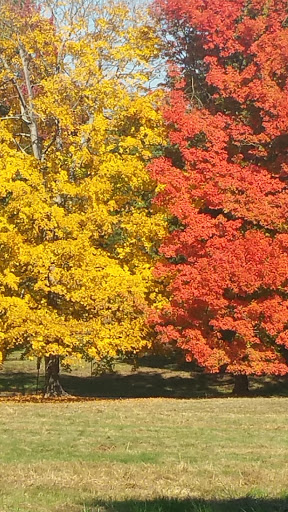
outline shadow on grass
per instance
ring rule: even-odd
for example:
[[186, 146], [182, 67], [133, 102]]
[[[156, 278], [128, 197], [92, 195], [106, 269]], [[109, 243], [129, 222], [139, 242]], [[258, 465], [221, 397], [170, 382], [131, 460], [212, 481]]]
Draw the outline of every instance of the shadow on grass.
[[[146, 369], [145, 371], [140, 369], [136, 372], [123, 374], [117, 372], [96, 377], [87, 376], [83, 377], [65, 373], [61, 374], [61, 382], [64, 388], [69, 394], [80, 397], [126, 398], [148, 398], [153, 397], [176, 398], [213, 398], [231, 396], [233, 384], [233, 378], [228, 375], [210, 375], [199, 372], [181, 373], [174, 371], [162, 373], [160, 369]], [[37, 379], [36, 372], [2, 372], [0, 374], [0, 395], [9, 395], [17, 393], [26, 394], [35, 393], [37, 388]], [[250, 396], [288, 396], [288, 377], [250, 377]], [[42, 375], [39, 381], [38, 388], [39, 394], [43, 388], [44, 380]]]
[[[24, 395], [36, 392], [37, 388], [37, 377], [36, 373], [18, 372], [14, 372], [0, 373], [0, 395], [7, 394], [7, 395], [16, 394], [20, 393]], [[44, 383], [44, 379], [43, 378], [39, 380], [38, 387], [39, 391], [43, 387]]]
[[[225, 374], [207, 374], [191, 363], [178, 363], [173, 359], [156, 356], [147, 356], [140, 359], [137, 371], [132, 371], [129, 364], [119, 365], [116, 372], [97, 376], [89, 376], [89, 372], [80, 376], [76, 374], [63, 372], [61, 376], [61, 382], [65, 390], [71, 395], [80, 397], [129, 398], [148, 398], [153, 397], [176, 398], [213, 398], [230, 396], [233, 388], [233, 376]], [[8, 366], [5, 371], [5, 365], [0, 372], [0, 395], [22, 394], [27, 395], [38, 391], [41, 395], [44, 385], [44, 376], [41, 374], [37, 385], [37, 372], [31, 368], [31, 362], [17, 360], [18, 354], [16, 358], [10, 357]], [[249, 377], [250, 385], [250, 396], [288, 396], [288, 377], [262, 376], [264, 377]]]
[[160, 372], [154, 371], [144, 372], [138, 371], [134, 373], [126, 375], [122, 375], [118, 373], [110, 374], [97, 377], [89, 377], [83, 378], [70, 375], [63, 375], [62, 379], [63, 387], [71, 394], [81, 396], [97, 396], [117, 398], [143, 398], [156, 397], [177, 398], [220, 397], [225, 396], [229, 390], [225, 392], [225, 387], [229, 386], [229, 380], [221, 383], [207, 375], [200, 375], [183, 377], [175, 376], [163, 377]]
[[123, 501], [96, 501], [82, 504], [81, 512], [143, 512], [288, 512], [288, 497], [276, 499], [245, 497], [240, 499], [218, 500], [208, 500], [188, 499], [184, 500], [166, 499], [159, 499], [144, 501], [135, 501], [131, 500]]
[[[172, 370], [167, 373], [167, 368], [155, 368], [144, 369], [139, 368], [135, 373], [123, 374], [117, 372], [97, 377], [82, 377], [66, 374], [62, 376], [63, 387], [71, 394], [78, 396], [94, 397], [128, 398], [145, 398], [156, 397], [189, 399], [190, 398], [218, 398], [231, 396], [234, 380], [231, 375], [209, 374], [197, 371], [188, 372], [187, 368], [183, 371]], [[283, 377], [267, 376], [263, 377], [250, 377], [250, 396], [260, 396], [264, 397], [275, 396], [288, 397], [288, 376]]]
[[[184, 398], [223, 397], [230, 392], [224, 388], [232, 386], [232, 379], [227, 377], [223, 379], [212, 376], [201, 374], [194, 376], [181, 377], [179, 376], [163, 377], [159, 371], [140, 371], [125, 375], [117, 372], [95, 377], [81, 377], [66, 373], [61, 375], [61, 383], [64, 389], [71, 395], [82, 397], [130, 398], [147, 398], [151, 397]], [[10, 394], [16, 393], [27, 394], [36, 392], [36, 374], [32, 373], [17, 372], [0, 373], [0, 394]], [[38, 389], [40, 393], [45, 381], [42, 376], [39, 381]]]

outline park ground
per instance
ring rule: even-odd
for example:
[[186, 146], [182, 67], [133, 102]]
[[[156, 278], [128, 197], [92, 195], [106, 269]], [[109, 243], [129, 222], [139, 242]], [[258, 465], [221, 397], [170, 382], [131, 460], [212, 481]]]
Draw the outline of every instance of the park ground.
[[128, 365], [119, 364], [115, 374], [92, 378], [87, 366], [63, 375], [63, 383], [67, 391], [77, 397], [51, 402], [42, 401], [41, 395], [35, 395], [35, 362], [27, 362], [11, 357], [0, 371], [0, 449], [0, 512], [288, 512], [288, 464], [287, 379], [251, 379], [251, 398], [231, 398], [232, 381], [227, 377], [205, 376], [167, 364], [157, 368], [147, 361], [134, 373]]

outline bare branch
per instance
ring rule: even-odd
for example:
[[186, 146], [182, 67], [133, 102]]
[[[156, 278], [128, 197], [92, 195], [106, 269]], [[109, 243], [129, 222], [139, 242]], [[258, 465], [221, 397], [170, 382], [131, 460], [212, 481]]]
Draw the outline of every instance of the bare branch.
[[13, 141], [17, 147], [23, 154], [27, 155], [26, 151], [21, 146], [15, 138], [13, 138]]
[[22, 108], [23, 108], [25, 112], [27, 108], [27, 105], [25, 99], [23, 95], [20, 87], [17, 82], [14, 75], [15, 75], [13, 71], [11, 69], [3, 55], [0, 55], [0, 59], [2, 60], [4, 66], [8, 73], [13, 75], [11, 79], [12, 82], [17, 92]]
[[14, 115], [16, 116], [0, 117], [0, 121], [10, 120], [17, 119], [17, 120], [22, 119], [22, 115]]

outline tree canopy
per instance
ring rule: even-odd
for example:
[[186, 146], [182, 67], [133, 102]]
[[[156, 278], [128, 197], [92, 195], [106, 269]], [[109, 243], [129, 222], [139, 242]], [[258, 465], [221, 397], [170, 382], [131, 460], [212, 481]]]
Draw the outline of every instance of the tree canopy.
[[22, 345], [27, 356], [59, 356], [67, 365], [74, 358], [88, 357], [97, 359], [122, 352], [137, 352], [149, 343], [148, 328], [145, 321], [148, 307], [157, 300], [151, 268], [156, 248], [165, 231], [163, 216], [152, 204], [155, 186], [145, 167], [156, 146], [162, 143], [164, 135], [160, 111], [161, 91], [150, 90], [150, 82], [153, 78], [153, 63], [159, 54], [160, 42], [153, 22], [146, 9], [134, 7], [124, 2], [109, 1], [104, 4], [81, 0], [36, 2], [28, 0], [1, 2], [0, 111], [0, 153], [1, 157], [0, 218], [1, 271], [0, 276], [0, 353], [4, 354], [13, 347]]
[[163, 26], [162, 33], [167, 42], [171, 69], [169, 94], [164, 114], [169, 131], [170, 142], [161, 158], [156, 160], [152, 171], [163, 188], [156, 200], [177, 219], [161, 249], [165, 259], [156, 271], [169, 283], [171, 304], [153, 317], [162, 342], [172, 341], [183, 349], [188, 360], [194, 359], [209, 372], [227, 371], [236, 374], [285, 374], [288, 370], [288, 281], [287, 170], [288, 126], [287, 122], [288, 52], [287, 6], [285, 1], [247, 0], [212, 0], [206, 1], [158, 0], [154, 7]]

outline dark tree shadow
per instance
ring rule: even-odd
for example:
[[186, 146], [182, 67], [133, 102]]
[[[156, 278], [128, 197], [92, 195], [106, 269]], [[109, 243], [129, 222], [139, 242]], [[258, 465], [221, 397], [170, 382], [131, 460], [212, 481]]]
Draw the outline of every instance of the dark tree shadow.
[[208, 375], [201, 375], [182, 377], [176, 375], [167, 377], [156, 371], [143, 372], [140, 370], [129, 375], [122, 375], [118, 373], [104, 375], [97, 377], [78, 377], [71, 375], [63, 375], [61, 380], [64, 388], [69, 393], [78, 396], [94, 397], [127, 398], [147, 398], [151, 397], [178, 398], [189, 398], [222, 397], [228, 395], [232, 387], [233, 381], [231, 378], [218, 380]]
[[[157, 397], [186, 399], [193, 398], [216, 398], [231, 396], [234, 383], [233, 376], [225, 374], [207, 374], [200, 370], [191, 370], [188, 365], [182, 370], [164, 367], [160, 368], [155, 366], [148, 368], [139, 367], [136, 371], [124, 375], [117, 372], [96, 377], [82, 377], [66, 374], [62, 376], [63, 387], [71, 394], [85, 397], [136, 398], [144, 398]], [[288, 396], [288, 376], [282, 377], [268, 376], [270, 377], [250, 377], [250, 397]]]
[[[8, 395], [19, 394], [19, 393], [24, 395], [29, 394], [32, 392], [36, 392], [37, 388], [37, 377], [36, 373], [18, 372], [9, 372], [5, 373], [1, 372], [0, 375], [0, 395]], [[40, 378], [38, 384], [39, 391], [44, 384], [44, 379]]]
[[[98, 376], [81, 376], [70, 373], [61, 373], [61, 383], [64, 389], [71, 395], [92, 398], [148, 398], [153, 397], [176, 398], [214, 398], [231, 396], [233, 385], [233, 376], [225, 374], [207, 374], [191, 363], [184, 363], [178, 364], [174, 361], [166, 358], [153, 358], [152, 356], [140, 359], [137, 371], [131, 371], [131, 367], [127, 365], [119, 371]], [[44, 378], [41, 374], [37, 385], [37, 372], [30, 369], [26, 371], [17, 371], [17, 367], [11, 371], [0, 370], [0, 395], [27, 394], [36, 393], [37, 389], [40, 394], [44, 386]], [[288, 397], [288, 377], [263, 376], [265, 377], [249, 377], [251, 397], [260, 396], [264, 397], [277, 396]]]
[[288, 497], [281, 499], [271, 499], [267, 498], [259, 499], [251, 497], [244, 497], [239, 499], [219, 500], [209, 500], [191, 499], [179, 500], [166, 498], [144, 501], [135, 501], [131, 500], [123, 501], [100, 501], [96, 500], [86, 503], [80, 504], [89, 512], [95, 512], [101, 510], [101, 512], [288, 512]]

